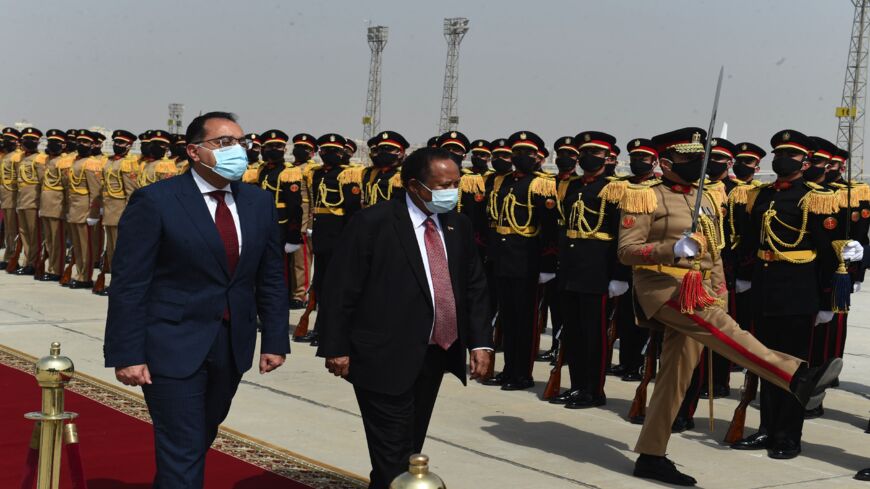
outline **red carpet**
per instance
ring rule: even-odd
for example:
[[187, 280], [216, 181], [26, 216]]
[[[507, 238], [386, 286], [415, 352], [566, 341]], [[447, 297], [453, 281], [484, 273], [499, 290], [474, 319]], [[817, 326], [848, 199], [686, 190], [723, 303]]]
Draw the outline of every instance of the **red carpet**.
[[[149, 423], [66, 389], [66, 410], [78, 413], [77, 423], [85, 475], [90, 489], [148, 489], [154, 473], [153, 431]], [[40, 409], [40, 391], [33, 376], [0, 363], [0, 418], [4, 427], [0, 442], [0, 488], [18, 488], [32, 428], [32, 422], [25, 420], [22, 414]], [[342, 487], [334, 481], [325, 485], [318, 484], [311, 486], [290, 479], [212, 448], [208, 453], [206, 466], [205, 487], [212, 489], [302, 489], [314, 487]], [[63, 463], [61, 488], [70, 488], [68, 467]]]

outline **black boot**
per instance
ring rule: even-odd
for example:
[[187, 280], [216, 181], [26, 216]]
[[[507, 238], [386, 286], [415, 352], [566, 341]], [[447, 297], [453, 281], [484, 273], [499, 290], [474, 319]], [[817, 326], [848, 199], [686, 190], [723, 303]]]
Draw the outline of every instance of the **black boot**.
[[770, 458], [783, 460], [792, 459], [798, 456], [801, 452], [801, 448], [800, 443], [789, 439], [775, 441], [770, 443], [768, 450], [768, 455]]
[[867, 469], [863, 469], [856, 473], [856, 474], [853, 479], [864, 481], [870, 481], [870, 468], [865, 468]]
[[504, 384], [505, 380], [505, 373], [501, 372], [481, 382], [483, 385], [492, 386], [500, 386]]
[[672, 425], [671, 432], [674, 433], [681, 433], [688, 430], [694, 429], [695, 425], [693, 418], [690, 418], [678, 415], [675, 419]]
[[827, 361], [819, 367], [809, 367], [804, 362], [795, 373], [790, 384], [790, 391], [794, 394], [805, 409], [811, 410], [821, 405], [825, 394], [825, 390], [838, 376], [842, 368], [842, 360], [838, 358], [834, 358]]
[[744, 438], [730, 445], [731, 449], [742, 450], [758, 450], [768, 448], [769, 439], [766, 433], [759, 431], [759, 432]]
[[804, 419], [814, 419], [822, 417], [824, 414], [824, 409], [822, 405], [819, 406], [813, 409], [809, 409], [804, 411]]
[[651, 479], [670, 484], [681, 486], [694, 486], [697, 481], [692, 477], [682, 473], [677, 470], [674, 463], [664, 456], [654, 456], [641, 453], [636, 462], [633, 474], [636, 477]]
[[562, 405], [567, 404], [573, 400], [581, 395], [583, 391], [580, 389], [569, 389], [563, 393], [549, 400], [549, 403], [554, 404], [558, 404]]
[[583, 409], [602, 406], [606, 404], [606, 396], [603, 394], [599, 394], [595, 395], [588, 392], [583, 392], [578, 396], [570, 400], [564, 407], [568, 409]]
[[557, 355], [555, 348], [551, 348], [551, 349], [545, 352], [539, 353], [536, 357], [536, 361], [545, 361], [549, 362], [555, 360]]

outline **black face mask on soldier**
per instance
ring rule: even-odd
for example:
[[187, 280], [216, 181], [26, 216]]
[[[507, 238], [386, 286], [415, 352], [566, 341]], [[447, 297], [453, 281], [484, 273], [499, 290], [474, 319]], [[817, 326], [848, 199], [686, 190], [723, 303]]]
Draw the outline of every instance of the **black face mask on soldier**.
[[796, 160], [790, 157], [777, 157], [772, 162], [772, 170], [780, 177], [787, 177], [792, 175], [800, 170], [803, 163], [801, 160]]
[[533, 156], [529, 155], [512, 155], [511, 161], [516, 170], [523, 173], [529, 174], [536, 170], [537, 166], [537, 161]]
[[94, 156], [98, 156], [102, 154], [102, 145], [100, 144], [96, 144], [92, 149], [91, 155]]
[[25, 138], [22, 142], [22, 146], [28, 151], [34, 151], [38, 148], [39, 141], [31, 138]]
[[606, 164], [605, 166], [605, 170], [604, 172], [605, 176], [614, 176], [616, 171], [616, 165], [615, 163], [613, 164]]
[[823, 167], [811, 166], [803, 171], [803, 178], [808, 181], [814, 182], [820, 178], [825, 174], [825, 168]]
[[284, 158], [284, 151], [280, 149], [264, 149], [262, 152], [263, 160], [272, 163], [282, 162]]
[[389, 167], [395, 164], [398, 160], [398, 155], [393, 153], [379, 153], [373, 157], [373, 161], [374, 165], [380, 167]]
[[575, 167], [577, 163], [577, 160], [569, 157], [562, 156], [555, 159], [555, 163], [558, 169], [562, 173], [572, 171]]
[[117, 145], [113, 145], [113, 153], [118, 156], [122, 156], [126, 154], [128, 150], [128, 147], [126, 146]]
[[16, 145], [15, 141], [9, 140], [4, 140], [3, 142], [3, 146], [5, 150], [5, 151], [9, 152], [13, 151], [16, 147]]
[[735, 175], [738, 179], [745, 180], [749, 178], [755, 174], [755, 168], [751, 167], [739, 162], [736, 162], [732, 169]]
[[462, 162], [464, 159], [464, 155], [455, 153], [449, 152], [451, 158], [457, 166], [461, 168], [462, 164]]
[[304, 148], [294, 148], [292, 152], [295, 162], [307, 162], [309, 159], [309, 151]]
[[653, 164], [640, 160], [630, 161], [630, 170], [634, 176], [639, 176], [646, 175], [653, 170]]
[[80, 156], [89, 156], [91, 153], [91, 147], [86, 145], [78, 145], [77, 147], [77, 151]]
[[487, 164], [488, 164], [487, 160], [481, 157], [477, 156], [471, 156], [471, 160], [473, 168], [479, 171], [486, 171], [488, 168]]
[[334, 166], [342, 163], [342, 154], [336, 151], [325, 152], [321, 153], [321, 159], [325, 165], [330, 166]]
[[688, 161], [680, 164], [672, 163], [671, 168], [683, 181], [691, 183], [698, 181], [701, 177], [703, 162], [703, 156], [699, 155]]
[[166, 153], [167, 149], [159, 145], [154, 145], [152, 144], [149, 148], [150, 156], [155, 159], [160, 159], [164, 157]]
[[827, 171], [825, 175], [825, 182], [827, 183], [831, 183], [835, 182], [840, 179], [842, 174], [839, 170], [830, 170], [832, 171]]
[[63, 150], [63, 144], [57, 141], [48, 141], [46, 148], [46, 152], [51, 155], [56, 155], [60, 154]]
[[185, 156], [186, 150], [186, 145], [177, 144], [170, 147], [170, 152], [172, 156], [177, 158]]
[[579, 164], [581, 168], [584, 172], [588, 172], [593, 173], [599, 170], [605, 163], [605, 158], [596, 156], [589, 154], [585, 154], [580, 157]]
[[512, 163], [509, 159], [501, 158], [494, 158], [492, 161], [492, 165], [494, 170], [499, 173], [506, 173], [512, 170]]
[[246, 150], [246, 154], [249, 162], [252, 163], [258, 162], [260, 158], [260, 154], [259, 150], [255, 150], [251, 149], [252, 150]]
[[707, 175], [711, 177], [718, 177], [727, 170], [727, 163], [723, 162], [718, 162], [711, 160], [708, 163], [707, 171]]

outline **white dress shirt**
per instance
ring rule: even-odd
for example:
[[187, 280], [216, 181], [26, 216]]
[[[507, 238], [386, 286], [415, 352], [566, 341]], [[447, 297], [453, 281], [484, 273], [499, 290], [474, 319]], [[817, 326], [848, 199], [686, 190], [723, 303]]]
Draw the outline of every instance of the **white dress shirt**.
[[224, 201], [229, 209], [233, 219], [237, 235], [239, 247], [239, 256], [241, 256], [242, 246], [242, 235], [239, 217], [231, 189], [229, 184], [222, 188], [215, 187], [209, 183], [198, 174], [196, 170], [192, 168], [191, 171], [193, 178], [208, 208], [212, 220], [215, 221], [218, 202], [215, 198], [207, 194], [214, 191], [225, 191], [225, 197]]

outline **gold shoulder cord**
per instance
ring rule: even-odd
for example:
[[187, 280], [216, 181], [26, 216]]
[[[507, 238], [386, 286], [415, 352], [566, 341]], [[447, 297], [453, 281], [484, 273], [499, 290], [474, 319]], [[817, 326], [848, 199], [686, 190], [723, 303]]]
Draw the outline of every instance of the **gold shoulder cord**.
[[[519, 203], [511, 188], [502, 205], [499, 222], [507, 221], [508, 224], [515, 233], [524, 237], [533, 237], [538, 235], [541, 230], [537, 229], [532, 232], [528, 231], [533, 217], [532, 192], [530, 183], [527, 195], [527, 204]], [[525, 224], [521, 225], [516, 221], [515, 208], [518, 205], [528, 208], [528, 217]]]
[[34, 185], [38, 184], [38, 174], [35, 167], [36, 163], [36, 158], [31, 158], [29, 162], [29, 167], [26, 165], [19, 165], [19, 177], [22, 182], [28, 185]]
[[[268, 191], [272, 192], [274, 196], [274, 203], [276, 208], [281, 208], [285, 206], [280, 200], [280, 185], [276, 182], [276, 186], [272, 186], [269, 182], [268, 174], [263, 180], [261, 184], [261, 188]], [[287, 223], [288, 219], [279, 220], [279, 224]]]
[[[775, 254], [779, 260], [794, 264], [802, 264], [812, 262], [815, 257], [800, 259], [791, 258], [785, 255], [777, 246], [778, 245], [785, 249], [794, 248], [800, 244], [806, 235], [806, 229], [808, 220], [809, 208], [805, 202], [802, 206], [802, 221], [799, 229], [789, 225], [777, 217], [777, 211], [773, 208], [776, 201], [772, 201], [769, 206], [768, 210], [763, 213], [762, 220], [761, 240], [766, 243]], [[797, 239], [793, 243], [788, 243], [784, 241], [774, 233], [771, 224], [774, 221], [785, 228], [798, 233]]]
[[493, 221], [499, 221], [498, 197], [498, 193], [506, 175], [495, 175], [493, 182], [493, 187], [490, 194], [487, 208], [489, 216]]
[[[577, 201], [572, 205], [570, 215], [567, 221], [567, 230], [571, 235], [573, 230], [576, 234], [576, 238], [583, 239], [587, 239], [595, 236], [599, 231], [603, 224], [605, 212], [606, 199], [600, 197], [600, 203], [598, 211], [587, 208], [582, 198], [582, 193], [578, 193]], [[591, 226], [586, 217], [587, 212], [594, 216], [598, 216], [595, 226]]]
[[123, 181], [121, 175], [120, 164], [115, 172], [114, 170], [113, 172], [111, 164], [107, 164], [104, 168], [104, 179], [103, 179], [105, 194], [112, 198], [119, 199], [125, 199], [126, 195], [124, 190]]
[[61, 172], [56, 163], [52, 166], [46, 166], [43, 182], [43, 189], [55, 191], [63, 191]]
[[[325, 177], [320, 180], [318, 187], [318, 201], [323, 207], [330, 208], [340, 207], [344, 200], [344, 195], [341, 191], [341, 188], [337, 189], [329, 189], [325, 182]], [[328, 194], [331, 192], [339, 194], [339, 198], [337, 202], [333, 203], [328, 202]]]
[[7, 170], [7, 166], [4, 162], [8, 161], [4, 158], [0, 160], [0, 183], [6, 190], [13, 191], [16, 189], [11, 186], [14, 182], [17, 177], [14, 173], [13, 167], [9, 167]]
[[83, 189], [78, 188], [85, 179], [86, 164], [84, 162], [81, 166], [81, 171], [77, 176], [74, 170], [74, 166], [71, 166], [69, 170], [69, 184], [71, 190], [75, 193], [79, 195], [87, 195], [88, 193], [87, 186]]

